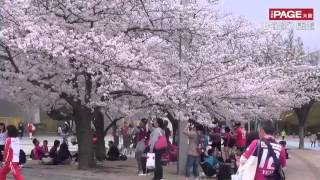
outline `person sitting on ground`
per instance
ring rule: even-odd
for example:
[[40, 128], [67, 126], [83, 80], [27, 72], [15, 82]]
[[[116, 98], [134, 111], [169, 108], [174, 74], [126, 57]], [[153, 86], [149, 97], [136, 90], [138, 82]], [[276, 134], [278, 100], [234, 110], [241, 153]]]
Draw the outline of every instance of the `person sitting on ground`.
[[48, 142], [47, 140], [44, 140], [43, 143], [42, 147], [41, 145], [42, 153], [44, 153], [45, 156], [49, 156]]
[[49, 156], [51, 158], [56, 158], [58, 153], [58, 149], [60, 145], [60, 141], [59, 140], [55, 140], [54, 143], [53, 147], [50, 149]]
[[208, 155], [209, 156], [205, 157], [203, 162], [200, 162], [200, 164], [204, 172], [207, 177], [210, 177], [216, 174], [217, 169], [219, 166], [219, 162], [213, 155], [213, 150], [211, 149], [209, 149], [207, 153]]
[[51, 148], [48, 156], [44, 158], [42, 158], [42, 164], [48, 165], [52, 165], [53, 164], [53, 160], [57, 158], [58, 154], [58, 148], [60, 144], [60, 141], [59, 140], [55, 140], [54, 142], [54, 146]]
[[43, 155], [43, 152], [41, 146], [40, 148], [40, 143], [36, 138], [34, 139], [33, 140], [34, 147], [33, 150], [31, 152], [31, 159], [34, 160], [41, 160]]
[[65, 164], [70, 164], [70, 163], [72, 159], [71, 153], [70, 152], [68, 148], [68, 145], [66, 143], [62, 143], [60, 146], [59, 150], [57, 154], [57, 157], [53, 159], [53, 163], [54, 165]]
[[120, 156], [120, 152], [118, 148], [115, 146], [113, 141], [109, 141], [108, 145], [109, 147], [108, 154], [107, 152], [107, 157], [106, 159], [110, 161], [114, 161], [119, 160]]

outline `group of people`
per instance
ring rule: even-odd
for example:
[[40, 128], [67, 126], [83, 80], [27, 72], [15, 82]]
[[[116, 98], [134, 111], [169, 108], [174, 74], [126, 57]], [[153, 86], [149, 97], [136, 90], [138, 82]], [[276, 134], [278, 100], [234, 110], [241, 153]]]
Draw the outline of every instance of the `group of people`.
[[[268, 179], [264, 176], [273, 176], [275, 172], [279, 172], [272, 167], [286, 167], [286, 162], [287, 154], [285, 148], [285, 143], [281, 142], [281, 144], [276, 141], [273, 135], [274, 131], [273, 125], [270, 121], [262, 122], [259, 132], [252, 132], [246, 133], [245, 129], [242, 127], [240, 122], [236, 122], [234, 125], [233, 131], [228, 127], [224, 127], [222, 130], [220, 123], [215, 123], [213, 127], [209, 128], [199, 124], [192, 120], [190, 120], [184, 130], [184, 134], [188, 137], [188, 153], [186, 165], [186, 179], [190, 178], [190, 170], [192, 169], [193, 175], [197, 180], [199, 176], [199, 171], [198, 166], [200, 166], [206, 176], [218, 176], [218, 178], [230, 178], [231, 174], [236, 173], [238, 167], [244, 164], [250, 156], [258, 156], [260, 162], [256, 174], [256, 180], [261, 180]], [[272, 155], [272, 154], [277, 154], [277, 159], [276, 161]], [[277, 163], [275, 166], [271, 166], [270, 163]]]
[[155, 159], [153, 172], [154, 172], [153, 180], [163, 180], [163, 157], [170, 154], [174, 156], [174, 148], [176, 152], [175, 145], [171, 144], [170, 140], [171, 132], [168, 128], [168, 123], [160, 118], [156, 118], [156, 119], [152, 121], [148, 121], [147, 119], [142, 119], [139, 124], [137, 134], [136, 133], [137, 142], [135, 152], [135, 158], [137, 162], [138, 170], [138, 176], [144, 176], [148, 174], [147, 163], [148, 153], [155, 153]]
[[60, 140], [55, 140], [53, 145], [49, 151], [48, 145], [48, 141], [46, 140], [43, 141], [43, 145], [41, 147], [39, 140], [35, 138], [33, 141], [34, 147], [31, 152], [30, 155], [33, 160], [41, 160], [42, 164], [48, 165], [69, 164], [71, 162], [72, 158], [71, 154], [68, 148], [68, 145], [64, 142], [60, 144]]

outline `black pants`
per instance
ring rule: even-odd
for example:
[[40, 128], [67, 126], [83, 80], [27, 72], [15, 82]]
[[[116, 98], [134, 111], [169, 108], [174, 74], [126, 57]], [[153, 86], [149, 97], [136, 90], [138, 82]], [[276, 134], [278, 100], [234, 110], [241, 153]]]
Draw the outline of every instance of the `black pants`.
[[140, 158], [142, 170], [144, 175], [145, 174], [147, 173], [146, 162], [147, 161], [146, 158], [142, 157], [143, 158]]
[[218, 151], [221, 151], [221, 142], [212, 142], [212, 148], [214, 151], [216, 147]]
[[4, 151], [5, 145], [0, 145], [0, 161], [4, 160], [3, 159], [3, 156], [1, 152]]
[[155, 150], [155, 167], [154, 176], [153, 180], [158, 180], [163, 179], [163, 170], [161, 158], [162, 155], [165, 151], [165, 149], [161, 150]]

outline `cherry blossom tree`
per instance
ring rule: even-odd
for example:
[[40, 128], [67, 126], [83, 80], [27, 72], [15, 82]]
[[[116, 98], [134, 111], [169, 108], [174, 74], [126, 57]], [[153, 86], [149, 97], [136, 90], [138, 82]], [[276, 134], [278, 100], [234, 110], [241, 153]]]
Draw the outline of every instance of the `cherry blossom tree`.
[[294, 76], [286, 71], [288, 67], [297, 68], [296, 64], [289, 62], [287, 52], [280, 35], [258, 30], [242, 19], [222, 14], [206, 2], [195, 4], [182, 4], [175, 0], [161, 1], [142, 1], [120, 0], [111, 1], [93, 0], [82, 0], [74, 1], [66, 0], [48, 1], [30, 0], [26, 1], [12, 0], [0, 0], [0, 24], [4, 24], [0, 32], [1, 59], [0, 84], [8, 88], [4, 92], [16, 101], [33, 103], [48, 111], [57, 102], [71, 107], [75, 117], [80, 157], [79, 168], [86, 168], [95, 166], [91, 138], [90, 125], [92, 121], [96, 126], [101, 152], [105, 151], [104, 146], [103, 111], [108, 111], [114, 106], [123, 109], [124, 114], [128, 113], [127, 102], [122, 98], [129, 98], [138, 102], [136, 106], [146, 106], [151, 111], [158, 110], [149, 107], [158, 107], [168, 115], [176, 115], [175, 119], [184, 120], [195, 116], [202, 124], [209, 123], [215, 118], [246, 120], [249, 117], [258, 115], [265, 118], [278, 115], [284, 107], [282, 103], [290, 99], [289, 91], [282, 91]]

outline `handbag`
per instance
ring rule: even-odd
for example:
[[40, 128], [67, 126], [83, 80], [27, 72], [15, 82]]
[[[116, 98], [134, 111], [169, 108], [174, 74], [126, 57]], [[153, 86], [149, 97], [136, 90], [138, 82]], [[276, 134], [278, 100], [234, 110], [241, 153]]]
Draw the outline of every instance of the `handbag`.
[[166, 137], [164, 134], [163, 135], [161, 131], [160, 134], [160, 135], [156, 143], [155, 144], [155, 149], [157, 150], [166, 149], [168, 145]]
[[[256, 146], [253, 152], [253, 153], [244, 164], [245, 165], [240, 165], [236, 174], [232, 175], [231, 178], [233, 180], [254, 180], [256, 172], [256, 171], [258, 164], [258, 158], [260, 147], [260, 141], [258, 141]], [[254, 155], [256, 150], [257, 150], [257, 153], [258, 154]]]
[[155, 167], [155, 153], [147, 153], [147, 160], [146, 165], [147, 169], [154, 169]]
[[266, 146], [267, 144], [268, 150], [268, 151], [271, 155], [274, 161], [275, 169], [273, 174], [265, 176], [266, 179], [269, 180], [285, 180], [285, 174], [281, 166], [280, 162], [275, 153], [270, 143], [269, 142], [265, 142]]

